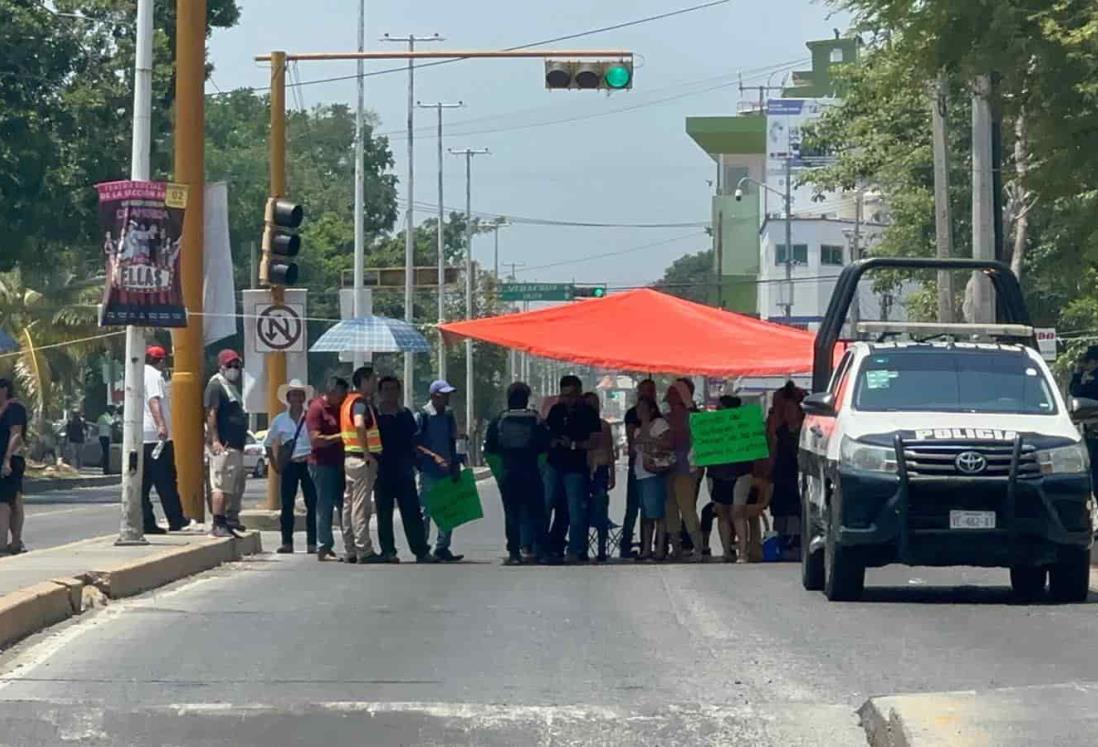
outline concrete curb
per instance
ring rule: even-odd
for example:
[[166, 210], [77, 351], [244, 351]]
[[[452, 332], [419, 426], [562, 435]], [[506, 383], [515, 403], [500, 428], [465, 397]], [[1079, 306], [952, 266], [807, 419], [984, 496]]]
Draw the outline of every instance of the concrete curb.
[[28, 478], [23, 481], [24, 494], [28, 495], [89, 487], [107, 487], [119, 485], [121, 481], [121, 475], [111, 473], [111, 475], [70, 478]]
[[238, 560], [247, 555], [257, 554], [262, 551], [260, 533], [251, 530], [242, 538], [220, 540], [194, 545], [171, 548], [141, 559], [98, 570], [85, 571], [79, 578], [59, 578], [43, 582], [0, 596], [0, 647], [5, 647], [27, 636], [79, 614], [92, 605], [92, 599], [85, 593], [88, 589], [97, 590], [110, 599], [117, 599], [137, 594], [216, 567], [223, 563]]

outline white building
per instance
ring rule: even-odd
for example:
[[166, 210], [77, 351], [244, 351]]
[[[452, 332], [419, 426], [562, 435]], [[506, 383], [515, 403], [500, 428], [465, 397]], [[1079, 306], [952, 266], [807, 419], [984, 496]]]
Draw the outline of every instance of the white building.
[[[794, 215], [790, 227], [793, 248], [792, 252], [791, 283], [786, 282], [786, 221], [784, 216], [767, 216], [760, 230], [760, 264], [758, 294], [758, 311], [761, 318], [816, 330], [826, 313], [839, 273], [854, 259], [855, 233], [863, 254], [879, 238], [884, 226], [877, 222], [856, 223], [853, 219], [829, 215], [806, 217]], [[859, 285], [858, 307], [850, 312], [863, 320], [906, 319], [903, 304], [889, 294], [873, 293], [872, 277], [866, 276]], [[792, 287], [792, 302], [787, 314], [788, 294]]]

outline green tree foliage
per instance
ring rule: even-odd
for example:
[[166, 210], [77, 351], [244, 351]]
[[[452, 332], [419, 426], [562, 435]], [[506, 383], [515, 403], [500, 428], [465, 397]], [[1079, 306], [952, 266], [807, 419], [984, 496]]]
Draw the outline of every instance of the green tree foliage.
[[713, 251], [710, 249], [691, 254], [687, 254], [677, 259], [667, 267], [662, 278], [654, 283], [653, 288], [685, 299], [702, 303], [713, 303], [717, 281], [715, 273]]
[[932, 254], [934, 249], [929, 83], [941, 77], [948, 82], [946, 98], [951, 145], [953, 228], [956, 255], [970, 255], [970, 81], [978, 74], [995, 73], [998, 89], [996, 101], [1003, 118], [1004, 235], [1007, 259], [1013, 259], [1037, 321], [1076, 329], [1098, 327], [1092, 274], [1098, 255], [1098, 149], [1089, 146], [1098, 136], [1098, 6], [1082, 0], [979, 0], [961, 3], [950, 0], [832, 0], [832, 4], [854, 14], [855, 28], [867, 41], [859, 64], [842, 71], [845, 101], [825, 115], [812, 134], [816, 147], [828, 148], [839, 157], [835, 166], [812, 174], [820, 189], [866, 187], [880, 189], [889, 204], [891, 222], [875, 252], [890, 254]]

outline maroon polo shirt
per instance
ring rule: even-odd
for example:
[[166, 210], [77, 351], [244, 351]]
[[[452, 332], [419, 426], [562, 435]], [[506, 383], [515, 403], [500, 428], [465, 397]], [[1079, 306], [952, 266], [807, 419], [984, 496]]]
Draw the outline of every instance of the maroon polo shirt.
[[[339, 408], [329, 405], [326, 397], [318, 396], [310, 403], [306, 416], [306, 427], [310, 434], [315, 433], [331, 435], [340, 433], [340, 415]], [[331, 466], [342, 467], [344, 462], [344, 451], [342, 441], [331, 443], [314, 441], [309, 462], [320, 466]]]

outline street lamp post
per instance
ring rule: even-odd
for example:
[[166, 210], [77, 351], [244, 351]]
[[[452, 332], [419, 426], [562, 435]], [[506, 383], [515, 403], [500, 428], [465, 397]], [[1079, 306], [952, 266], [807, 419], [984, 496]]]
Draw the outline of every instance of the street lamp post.
[[792, 270], [793, 257], [792, 238], [792, 222], [791, 160], [787, 158], [785, 164], [785, 189], [784, 193], [769, 186], [764, 183], [749, 176], [742, 177], [737, 183], [734, 195], [737, 202], [742, 200], [744, 183], [751, 183], [762, 189], [775, 194], [783, 198], [785, 206], [785, 281], [787, 289], [787, 296], [785, 305], [785, 316], [788, 323], [792, 317], [793, 295]]

